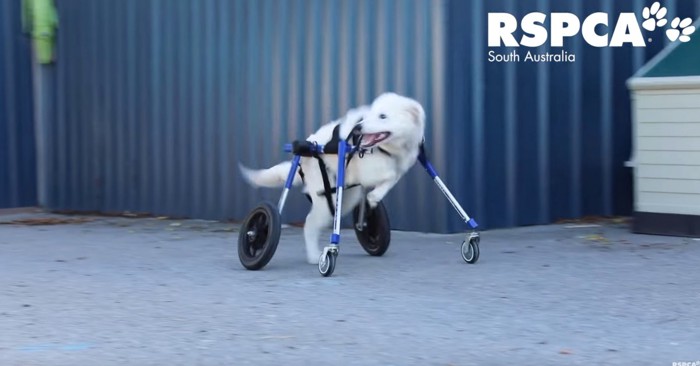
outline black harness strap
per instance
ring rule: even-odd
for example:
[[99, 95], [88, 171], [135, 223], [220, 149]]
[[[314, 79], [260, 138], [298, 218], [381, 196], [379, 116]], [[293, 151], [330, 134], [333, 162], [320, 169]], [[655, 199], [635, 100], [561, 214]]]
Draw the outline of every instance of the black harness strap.
[[324, 187], [324, 191], [318, 194], [324, 194], [329, 208], [332, 214], [334, 211], [334, 206], [332, 198], [332, 188], [328, 177], [327, 168], [322, 158], [317, 155], [316, 157], [318, 161], [322, 176]]
[[[301, 166], [300, 164], [298, 167], [298, 173], [301, 178], [303, 183], [305, 184], [305, 175]], [[305, 195], [309, 201], [310, 202], [312, 202], [311, 196], [307, 193]]]
[[390, 153], [384, 149], [378, 146], [377, 148], [378, 150], [379, 151], [390, 157], [392, 156], [391, 153]]
[[[316, 193], [320, 196], [325, 196], [329, 210], [333, 215], [335, 211], [332, 194], [336, 193], [337, 189], [331, 185], [326, 164], [318, 152], [316, 142], [297, 140], [292, 143], [292, 152], [297, 155], [316, 158], [320, 169], [324, 187], [323, 191]], [[346, 138], [346, 142], [352, 140], [353, 150], [346, 156], [342, 157], [345, 161], [346, 168], [356, 153], [362, 158], [368, 149], [358, 149], [361, 143], [362, 135], [358, 125], [352, 130], [350, 135]], [[334, 127], [331, 138], [323, 147], [323, 154], [339, 154], [338, 146], [341, 139], [339, 134], [340, 124]], [[305, 175], [300, 165], [297, 172], [305, 183]], [[377, 146], [378, 151], [386, 155], [391, 156], [389, 152]], [[354, 184], [345, 187], [349, 189], [358, 186], [360, 184]], [[311, 195], [306, 193], [307, 198], [312, 201]], [[373, 152], [372, 148], [369, 152]]]
[[[325, 196], [329, 210], [334, 215], [335, 207], [333, 201], [332, 194], [336, 193], [337, 189], [331, 186], [326, 165], [322, 158], [316, 153], [314, 156], [318, 162], [322, 177], [324, 186], [324, 191], [317, 194]], [[339, 131], [340, 125], [336, 125], [333, 131], [331, 140], [324, 145], [324, 151], [328, 145], [331, 149], [327, 151], [332, 151], [337, 147], [340, 140]], [[353, 145], [358, 145], [360, 141], [361, 137], [359, 134], [353, 132], [348, 138], [353, 140]], [[346, 160], [346, 167], [348, 166], [350, 161], [356, 153], [353, 151]], [[347, 188], [351, 188], [358, 185], [352, 185]], [[336, 155], [339, 151], [335, 151]], [[339, 160], [342, 157], [338, 156]]]
[[[324, 191], [318, 193], [319, 196], [323, 195], [326, 199], [329, 210], [333, 214], [335, 210], [332, 195], [337, 192], [336, 187], [332, 187], [329, 180], [326, 165], [321, 158], [317, 158], [319, 163], [319, 167], [322, 175], [324, 187]], [[359, 184], [354, 184], [346, 187], [347, 189], [359, 186]], [[311, 200], [310, 196], [307, 197]]]
[[298, 169], [298, 173], [300, 177], [301, 178], [303, 183], [305, 183], [305, 175], [302, 169], [300, 164], [299, 163]]

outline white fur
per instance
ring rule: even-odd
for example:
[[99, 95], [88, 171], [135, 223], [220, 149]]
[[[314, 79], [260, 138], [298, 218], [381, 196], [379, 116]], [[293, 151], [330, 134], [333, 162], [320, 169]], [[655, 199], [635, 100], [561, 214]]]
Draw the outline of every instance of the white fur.
[[[308, 137], [306, 141], [315, 141], [320, 144], [324, 144], [332, 138], [332, 131], [340, 123], [339, 136], [345, 140], [357, 123], [362, 124], [363, 146], [376, 134], [386, 132], [391, 133], [389, 137], [375, 145], [365, 146], [368, 150], [363, 158], [353, 157], [346, 169], [346, 186], [358, 184], [362, 187], [349, 188], [343, 192], [342, 214], [345, 215], [353, 210], [362, 200], [365, 195], [370, 206], [375, 207], [415, 163], [419, 152], [419, 147], [424, 135], [425, 115], [423, 108], [417, 101], [394, 93], [384, 93], [375, 99], [371, 105], [349, 110], [343, 118], [322, 126], [315, 133]], [[302, 157], [300, 164], [305, 176], [305, 190], [312, 198], [312, 207], [306, 218], [304, 229], [307, 259], [309, 263], [316, 264], [320, 256], [319, 237], [323, 230], [332, 224], [333, 215], [328, 208], [325, 196], [317, 194], [324, 191], [322, 177], [316, 157]], [[256, 187], [283, 187], [291, 167], [291, 162], [284, 162], [267, 169], [253, 170], [239, 164], [240, 169], [247, 182]], [[334, 187], [338, 162], [338, 155], [321, 155], [329, 171], [329, 178]], [[303, 183], [298, 173], [294, 180], [294, 186]], [[379, 147], [392, 156], [377, 151]]]

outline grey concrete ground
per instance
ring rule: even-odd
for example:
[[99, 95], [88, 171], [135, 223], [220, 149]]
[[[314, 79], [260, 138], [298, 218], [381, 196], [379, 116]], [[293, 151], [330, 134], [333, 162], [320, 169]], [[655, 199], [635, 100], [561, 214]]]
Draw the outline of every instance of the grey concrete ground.
[[[0, 225], [0, 366], [29, 365], [547, 365], [669, 365], [700, 360], [700, 240], [632, 235], [624, 225], [612, 223], [593, 227], [558, 225], [483, 232], [481, 261], [474, 265], [463, 263], [458, 251], [463, 236], [394, 232], [391, 250], [381, 259], [365, 255], [352, 233], [345, 230], [335, 276], [322, 279], [314, 266], [305, 263], [300, 228], [284, 228], [278, 252], [264, 271], [245, 271], [237, 260], [235, 225], [209, 222], [97, 217], [89, 222], [46, 226]], [[0, 215], [0, 222], [18, 218]]]

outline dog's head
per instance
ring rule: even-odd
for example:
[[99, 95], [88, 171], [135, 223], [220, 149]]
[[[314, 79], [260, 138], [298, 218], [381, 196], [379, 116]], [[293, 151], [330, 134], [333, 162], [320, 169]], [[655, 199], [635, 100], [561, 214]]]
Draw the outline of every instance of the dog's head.
[[425, 124], [425, 113], [423, 107], [416, 100], [393, 93], [384, 93], [377, 97], [368, 109], [362, 112], [362, 121], [358, 123], [362, 136], [361, 147], [366, 148], [380, 146], [390, 151], [402, 151], [407, 147], [417, 147], [423, 139]]

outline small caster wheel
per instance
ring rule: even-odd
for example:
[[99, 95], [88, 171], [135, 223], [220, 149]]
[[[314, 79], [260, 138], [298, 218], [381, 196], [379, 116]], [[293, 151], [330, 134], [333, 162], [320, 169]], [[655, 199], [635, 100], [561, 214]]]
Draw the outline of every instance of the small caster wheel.
[[467, 240], [463, 241], [461, 248], [461, 254], [464, 261], [470, 264], [474, 264], [478, 261], [480, 252], [479, 247], [480, 237], [477, 235], [473, 235]]
[[267, 202], [263, 202], [253, 210], [249, 214], [243, 223], [240, 230], [238, 242], [238, 248], [239, 260], [244, 267], [249, 270], [259, 270], [269, 263], [275, 252], [279, 241], [281, 229], [281, 220], [279, 212], [275, 206]]
[[336, 263], [337, 254], [338, 254], [336, 250], [324, 250], [324, 253], [320, 256], [319, 260], [318, 267], [320, 273], [323, 277], [327, 277], [331, 276], [334, 271]]
[[385, 207], [381, 201], [372, 211], [367, 203], [365, 203], [365, 219], [363, 223], [358, 223], [360, 207], [356, 207], [353, 211], [354, 230], [357, 238], [364, 250], [371, 256], [382, 256], [388, 250], [391, 239], [391, 232], [388, 214]]

